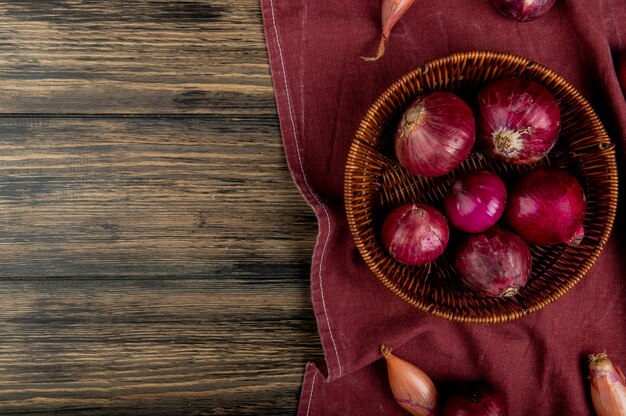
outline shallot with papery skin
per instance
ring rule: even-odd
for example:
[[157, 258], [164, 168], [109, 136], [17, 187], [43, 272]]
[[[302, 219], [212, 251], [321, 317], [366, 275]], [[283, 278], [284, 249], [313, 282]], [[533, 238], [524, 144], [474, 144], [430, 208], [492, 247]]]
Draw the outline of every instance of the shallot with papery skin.
[[614, 366], [605, 353], [589, 355], [589, 363], [591, 386], [591, 396], [593, 404], [598, 416], [622, 416], [626, 415], [626, 381], [619, 367]]
[[386, 43], [387, 42], [393, 28], [398, 21], [408, 10], [414, 2], [416, 0], [382, 0], [381, 14], [382, 32], [381, 37], [376, 55], [372, 57], [363, 57], [361, 58], [367, 61], [375, 61], [379, 59], [384, 55]]
[[464, 385], [450, 396], [443, 407], [443, 416], [507, 416], [508, 412], [505, 402], [501, 394], [491, 385], [485, 382], [473, 382]]
[[470, 233], [477, 233], [485, 231], [497, 223], [504, 211], [506, 202], [507, 194], [506, 186], [500, 177], [490, 171], [473, 171], [462, 175], [459, 179], [455, 180], [444, 198], [444, 211], [449, 221], [459, 230]]
[[573, 246], [578, 246], [585, 236], [583, 224], [586, 208], [586, 198], [583, 190], [577, 179], [566, 170], [552, 167], [541, 167], [528, 172], [518, 180], [510, 192], [504, 216], [505, 220], [515, 232], [529, 243], [536, 245], [551, 245], [563, 243]]
[[512, 19], [523, 22], [531, 21], [536, 19], [548, 12], [554, 4], [556, 0], [491, 0], [492, 5], [503, 15]]
[[437, 210], [430, 205], [414, 203], [402, 205], [391, 212], [384, 221], [382, 229], [382, 241], [390, 255], [400, 262], [409, 265], [422, 265], [434, 260], [443, 253], [448, 243], [449, 235], [449, 229], [445, 217]]
[[473, 114], [469, 106], [460, 97], [448, 92], [435, 92], [417, 98], [408, 108], [403, 115], [398, 127], [395, 138], [395, 150], [397, 158], [401, 165], [414, 175], [433, 177], [442, 175], [451, 171], [464, 161], [470, 153], [475, 140], [476, 128]]
[[479, 93], [479, 109], [477, 127], [477, 143], [481, 150], [490, 156], [500, 160], [514, 164], [529, 164], [537, 161], [547, 155], [556, 143], [559, 134], [561, 121], [559, 106], [554, 96], [543, 86], [535, 82], [523, 79], [504, 79], [492, 83]]
[[532, 267], [532, 257], [529, 247], [521, 238], [509, 231], [498, 227], [494, 227], [482, 234], [470, 235], [466, 242], [462, 244], [455, 258], [455, 268], [463, 284], [482, 296], [493, 296], [506, 297], [515, 295], [530, 279]]
[[385, 358], [387, 365], [389, 382], [394, 398], [399, 405], [412, 415], [423, 416], [434, 416], [437, 412], [437, 404], [438, 396], [434, 384], [427, 374], [415, 366], [391, 354], [391, 350], [382, 344], [380, 354]]

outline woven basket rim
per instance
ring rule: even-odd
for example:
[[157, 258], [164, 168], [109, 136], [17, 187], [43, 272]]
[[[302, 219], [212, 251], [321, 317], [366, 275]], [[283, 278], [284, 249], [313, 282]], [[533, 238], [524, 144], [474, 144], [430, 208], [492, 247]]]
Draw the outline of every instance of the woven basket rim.
[[[469, 51], [455, 53], [431, 60], [406, 73], [386, 88], [370, 106], [360, 122], [349, 149], [345, 170], [344, 183], [344, 195], [345, 207], [349, 228], [354, 242], [367, 266], [384, 286], [408, 303], [422, 311], [454, 322], [473, 323], [492, 323], [510, 321], [539, 310], [557, 300], [576, 285], [586, 274], [597, 260], [610, 236], [616, 215], [618, 186], [617, 167], [615, 155], [615, 147], [598, 116], [587, 99], [563, 77], [550, 69], [533, 61], [511, 53], [487, 51]], [[350, 161], [358, 160], [357, 151], [360, 147], [359, 138], [367, 135], [366, 131], [368, 123], [373, 120], [383, 104], [405, 84], [418, 75], [423, 74], [440, 66], [469, 59], [484, 59], [506, 61], [539, 71], [546, 77], [555, 80], [577, 104], [589, 119], [597, 133], [597, 138], [602, 149], [606, 151], [608, 175], [611, 179], [608, 190], [611, 200], [610, 211], [606, 219], [599, 242], [585, 260], [578, 271], [556, 292], [515, 311], [486, 315], [476, 315], [458, 314], [433, 304], [425, 304], [405, 293], [390, 280], [371, 259], [360, 236], [355, 217], [352, 190], [355, 183], [354, 172], [350, 167]]]

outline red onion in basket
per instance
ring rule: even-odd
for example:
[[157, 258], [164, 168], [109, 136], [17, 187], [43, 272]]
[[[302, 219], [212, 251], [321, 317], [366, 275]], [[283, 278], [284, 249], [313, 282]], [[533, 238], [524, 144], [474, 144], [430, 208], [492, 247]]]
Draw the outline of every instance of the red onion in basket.
[[443, 253], [447, 245], [449, 236], [449, 229], [445, 217], [437, 210], [429, 205], [416, 203], [402, 205], [391, 212], [384, 221], [382, 229], [382, 237], [383, 243], [390, 255], [400, 262], [409, 265], [421, 265], [434, 260]]
[[479, 110], [477, 130], [477, 142], [480, 148], [487, 154], [500, 160], [516, 164], [527, 164], [535, 162], [543, 157], [550, 151], [557, 141], [561, 123], [559, 107], [554, 97], [548, 90], [538, 83], [523, 79], [505, 79], [494, 82], [481, 91], [479, 95]]
[[565, 170], [551, 167], [540, 167], [529, 172], [519, 179], [509, 194], [509, 199], [504, 217], [513, 230], [530, 244], [539, 245], [550, 245], [564, 243], [574, 246], [578, 245], [584, 237], [584, 229], [582, 224], [586, 209], [586, 200], [583, 189], [577, 179]]
[[451, 93], [445, 92], [435, 92], [427, 95], [418, 97], [408, 108], [403, 115], [398, 127], [395, 138], [395, 151], [400, 164], [413, 174], [430, 177], [439, 176], [449, 172], [459, 165], [470, 153], [474, 143], [476, 130], [474, 117], [470, 108], [462, 99]]
[[490, 384], [483, 382], [472, 382], [464, 386], [449, 397], [443, 409], [443, 416], [508, 416], [507, 408], [504, 400], [500, 393]]
[[470, 233], [479, 233], [487, 230], [497, 223], [504, 211], [506, 202], [507, 192], [504, 182], [494, 173], [487, 171], [472, 171], [453, 182], [444, 199], [443, 205], [447, 219], [459, 230]]
[[491, 0], [492, 5], [503, 15], [515, 20], [525, 22], [534, 20], [548, 12], [554, 4], [556, 0]]
[[498, 227], [494, 227], [482, 234], [470, 235], [467, 241], [462, 244], [455, 259], [455, 267], [460, 278], [464, 285], [473, 290], [481, 296], [498, 296], [503, 297], [512, 296], [518, 293], [519, 289], [527, 283], [531, 275], [532, 259], [530, 250], [524, 241], [519, 237], [511, 232]]

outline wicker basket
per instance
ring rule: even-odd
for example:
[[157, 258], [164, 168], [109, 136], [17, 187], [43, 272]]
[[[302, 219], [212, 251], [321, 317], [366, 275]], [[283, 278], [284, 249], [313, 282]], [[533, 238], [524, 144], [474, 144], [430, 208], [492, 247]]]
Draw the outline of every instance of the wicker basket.
[[[354, 241], [369, 268], [388, 289], [421, 310], [452, 321], [490, 323], [512, 320], [538, 310], [562, 296], [584, 276], [599, 256], [609, 236], [616, 215], [618, 183], [614, 146], [590, 104], [562, 77], [541, 65], [515, 55], [489, 52], [470, 52], [455, 54], [429, 62], [407, 74], [393, 84], [374, 102], [361, 122], [350, 148], [345, 171], [345, 198], [347, 217]], [[499, 174], [507, 182], [535, 166], [544, 164], [565, 167], [579, 179], [586, 193], [588, 205], [584, 223], [586, 235], [579, 247], [560, 245], [545, 247], [531, 247], [533, 258], [532, 280], [516, 296], [508, 298], [486, 298], [475, 295], [461, 286], [451, 265], [457, 246], [463, 236], [451, 228], [450, 244], [441, 257], [426, 266], [406, 266], [395, 261], [385, 250], [380, 239], [380, 227], [385, 215], [396, 206], [408, 202], [426, 202], [440, 209], [443, 196], [456, 175], [477, 168], [488, 168]], [[472, 105], [480, 89], [496, 79], [519, 77], [539, 82], [551, 91], [559, 103], [562, 115], [562, 130], [557, 144], [547, 157], [531, 166], [511, 166], [474, 153], [450, 174], [434, 178], [413, 176], [398, 164], [393, 148], [393, 140], [396, 127], [402, 113], [418, 94], [441, 90], [455, 93]]]

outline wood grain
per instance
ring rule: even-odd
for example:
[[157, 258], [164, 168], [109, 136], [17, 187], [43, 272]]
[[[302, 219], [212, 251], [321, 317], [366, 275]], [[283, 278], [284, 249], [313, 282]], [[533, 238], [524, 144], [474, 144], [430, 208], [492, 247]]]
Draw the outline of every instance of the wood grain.
[[294, 187], [284, 157], [265, 46], [260, 8], [257, 0], [177, 1], [32, 1], [0, 2], [0, 275], [0, 414], [159, 415], [295, 414], [305, 362], [322, 356], [309, 297], [310, 256], [317, 231], [314, 217]]
[[232, 278], [221, 282], [208, 279], [146, 280], [49, 279], [22, 281], [4, 281], [0, 290], [0, 318], [2, 322], [0, 352], [0, 406], [2, 415], [23, 413], [110, 414], [286, 414], [294, 410], [305, 360], [318, 354], [314, 324], [306, 307], [307, 297], [303, 285], [264, 282], [262, 292], [245, 280], [237, 281]]
[[[251, 118], [244, 121], [232, 118], [213, 117], [181, 119], [39, 118], [35, 119], [0, 119], [0, 245], [2, 252], [0, 277], [93, 276], [174, 276], [183, 277], [245, 273], [253, 271], [257, 264], [287, 264], [287, 275], [296, 270], [305, 277], [312, 240], [316, 232], [314, 220], [295, 190], [287, 169], [275, 118]], [[283, 272], [277, 267], [271, 274]]]
[[2, 81], [2, 96], [0, 112], [11, 113], [146, 114], [209, 114], [274, 115], [274, 104], [259, 3], [253, 0], [171, 1], [52, 1], [26, 0], [0, 3], [0, 77]]

